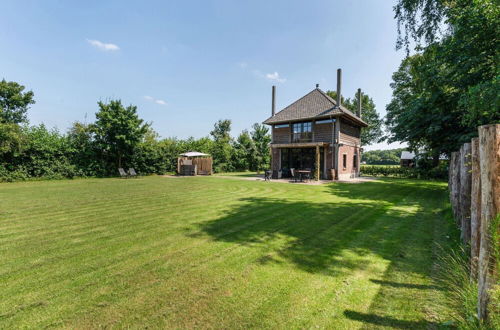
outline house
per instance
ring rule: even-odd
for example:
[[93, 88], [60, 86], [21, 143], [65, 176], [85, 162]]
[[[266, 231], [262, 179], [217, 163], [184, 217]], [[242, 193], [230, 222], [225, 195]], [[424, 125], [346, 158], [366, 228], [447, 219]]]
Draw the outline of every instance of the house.
[[[359, 176], [359, 165], [362, 148], [360, 139], [361, 129], [368, 126], [361, 118], [361, 107], [355, 114], [340, 104], [341, 86], [341, 69], [337, 73], [337, 100], [333, 99], [320, 89], [318, 85], [310, 92], [279, 112], [275, 113], [275, 85], [272, 89], [272, 115], [262, 123], [272, 126], [271, 159], [271, 166], [273, 178], [290, 176], [290, 169], [311, 169], [315, 180], [324, 179], [341, 180]], [[362, 91], [358, 88], [358, 98]]]

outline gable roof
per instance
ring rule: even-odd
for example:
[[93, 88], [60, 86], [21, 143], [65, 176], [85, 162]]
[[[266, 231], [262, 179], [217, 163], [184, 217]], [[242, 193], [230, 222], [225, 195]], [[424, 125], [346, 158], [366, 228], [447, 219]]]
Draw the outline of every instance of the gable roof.
[[305, 119], [317, 119], [332, 116], [337, 116], [344, 115], [357, 123], [361, 126], [368, 126], [366, 122], [365, 122], [349, 110], [343, 106], [337, 107], [336, 101], [320, 89], [316, 88], [304, 96], [266, 120], [262, 123], [271, 125], [278, 123], [294, 121]]

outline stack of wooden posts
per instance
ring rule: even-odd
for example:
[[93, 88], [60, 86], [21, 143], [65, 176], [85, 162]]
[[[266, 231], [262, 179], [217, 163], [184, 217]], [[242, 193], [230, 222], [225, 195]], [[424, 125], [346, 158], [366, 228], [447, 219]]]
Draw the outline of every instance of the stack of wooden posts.
[[479, 137], [472, 139], [471, 143], [465, 143], [458, 151], [451, 154], [449, 169], [449, 183], [450, 199], [454, 216], [461, 231], [461, 238], [464, 243], [470, 246], [471, 268], [471, 276], [478, 281], [478, 317], [483, 320], [487, 318], [488, 306], [491, 289], [498, 283], [499, 269], [498, 261], [495, 255], [500, 243], [498, 239], [500, 231], [500, 124], [482, 126], [478, 128]]

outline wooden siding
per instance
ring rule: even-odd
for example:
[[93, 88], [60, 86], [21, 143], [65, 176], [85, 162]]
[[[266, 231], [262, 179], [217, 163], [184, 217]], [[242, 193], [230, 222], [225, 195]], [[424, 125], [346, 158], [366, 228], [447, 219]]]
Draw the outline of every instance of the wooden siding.
[[291, 134], [290, 127], [285, 127], [283, 128], [273, 128], [273, 143], [289, 143], [291, 138]]
[[358, 127], [354, 126], [347, 122], [343, 120], [342, 119], [340, 126], [340, 131], [339, 142], [342, 143], [350, 144], [355, 145], [360, 145], [361, 141], [360, 140], [360, 132], [361, 134], [360, 127]]
[[332, 123], [326, 123], [322, 124], [314, 124], [313, 126], [314, 138], [314, 142], [331, 142], [332, 140]]

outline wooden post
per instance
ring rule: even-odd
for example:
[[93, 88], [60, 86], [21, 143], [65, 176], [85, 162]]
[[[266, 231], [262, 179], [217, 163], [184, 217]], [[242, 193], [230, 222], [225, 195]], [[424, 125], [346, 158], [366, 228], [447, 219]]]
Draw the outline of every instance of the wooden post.
[[454, 217], [457, 223], [460, 224], [460, 211], [459, 204], [460, 182], [459, 170], [460, 166], [460, 152], [452, 152], [450, 162], [450, 181], [451, 185], [450, 190], [450, 200]]
[[473, 279], [477, 279], [477, 271], [479, 255], [480, 241], [480, 233], [481, 201], [481, 182], [479, 150], [479, 138], [473, 138], [471, 145], [471, 219], [471, 270], [471, 276]]
[[488, 306], [490, 290], [498, 279], [498, 267], [496, 258], [494, 252], [500, 242], [494, 242], [492, 234], [500, 235], [500, 230], [498, 222], [498, 218], [500, 210], [500, 124], [494, 125], [485, 125], [479, 127], [479, 145], [481, 180], [481, 233], [478, 272], [478, 315], [481, 320], [487, 319], [488, 313]]
[[471, 165], [470, 161], [471, 149], [471, 143], [466, 143], [461, 147], [460, 158], [460, 196], [459, 203], [461, 220], [461, 235], [462, 241], [466, 244], [470, 243], [471, 231], [470, 217], [471, 209], [470, 211], [471, 199]]
[[320, 148], [317, 144], [316, 149], [316, 163], [315, 180], [318, 181], [319, 181], [320, 175], [320, 165], [321, 167], [320, 160]]

